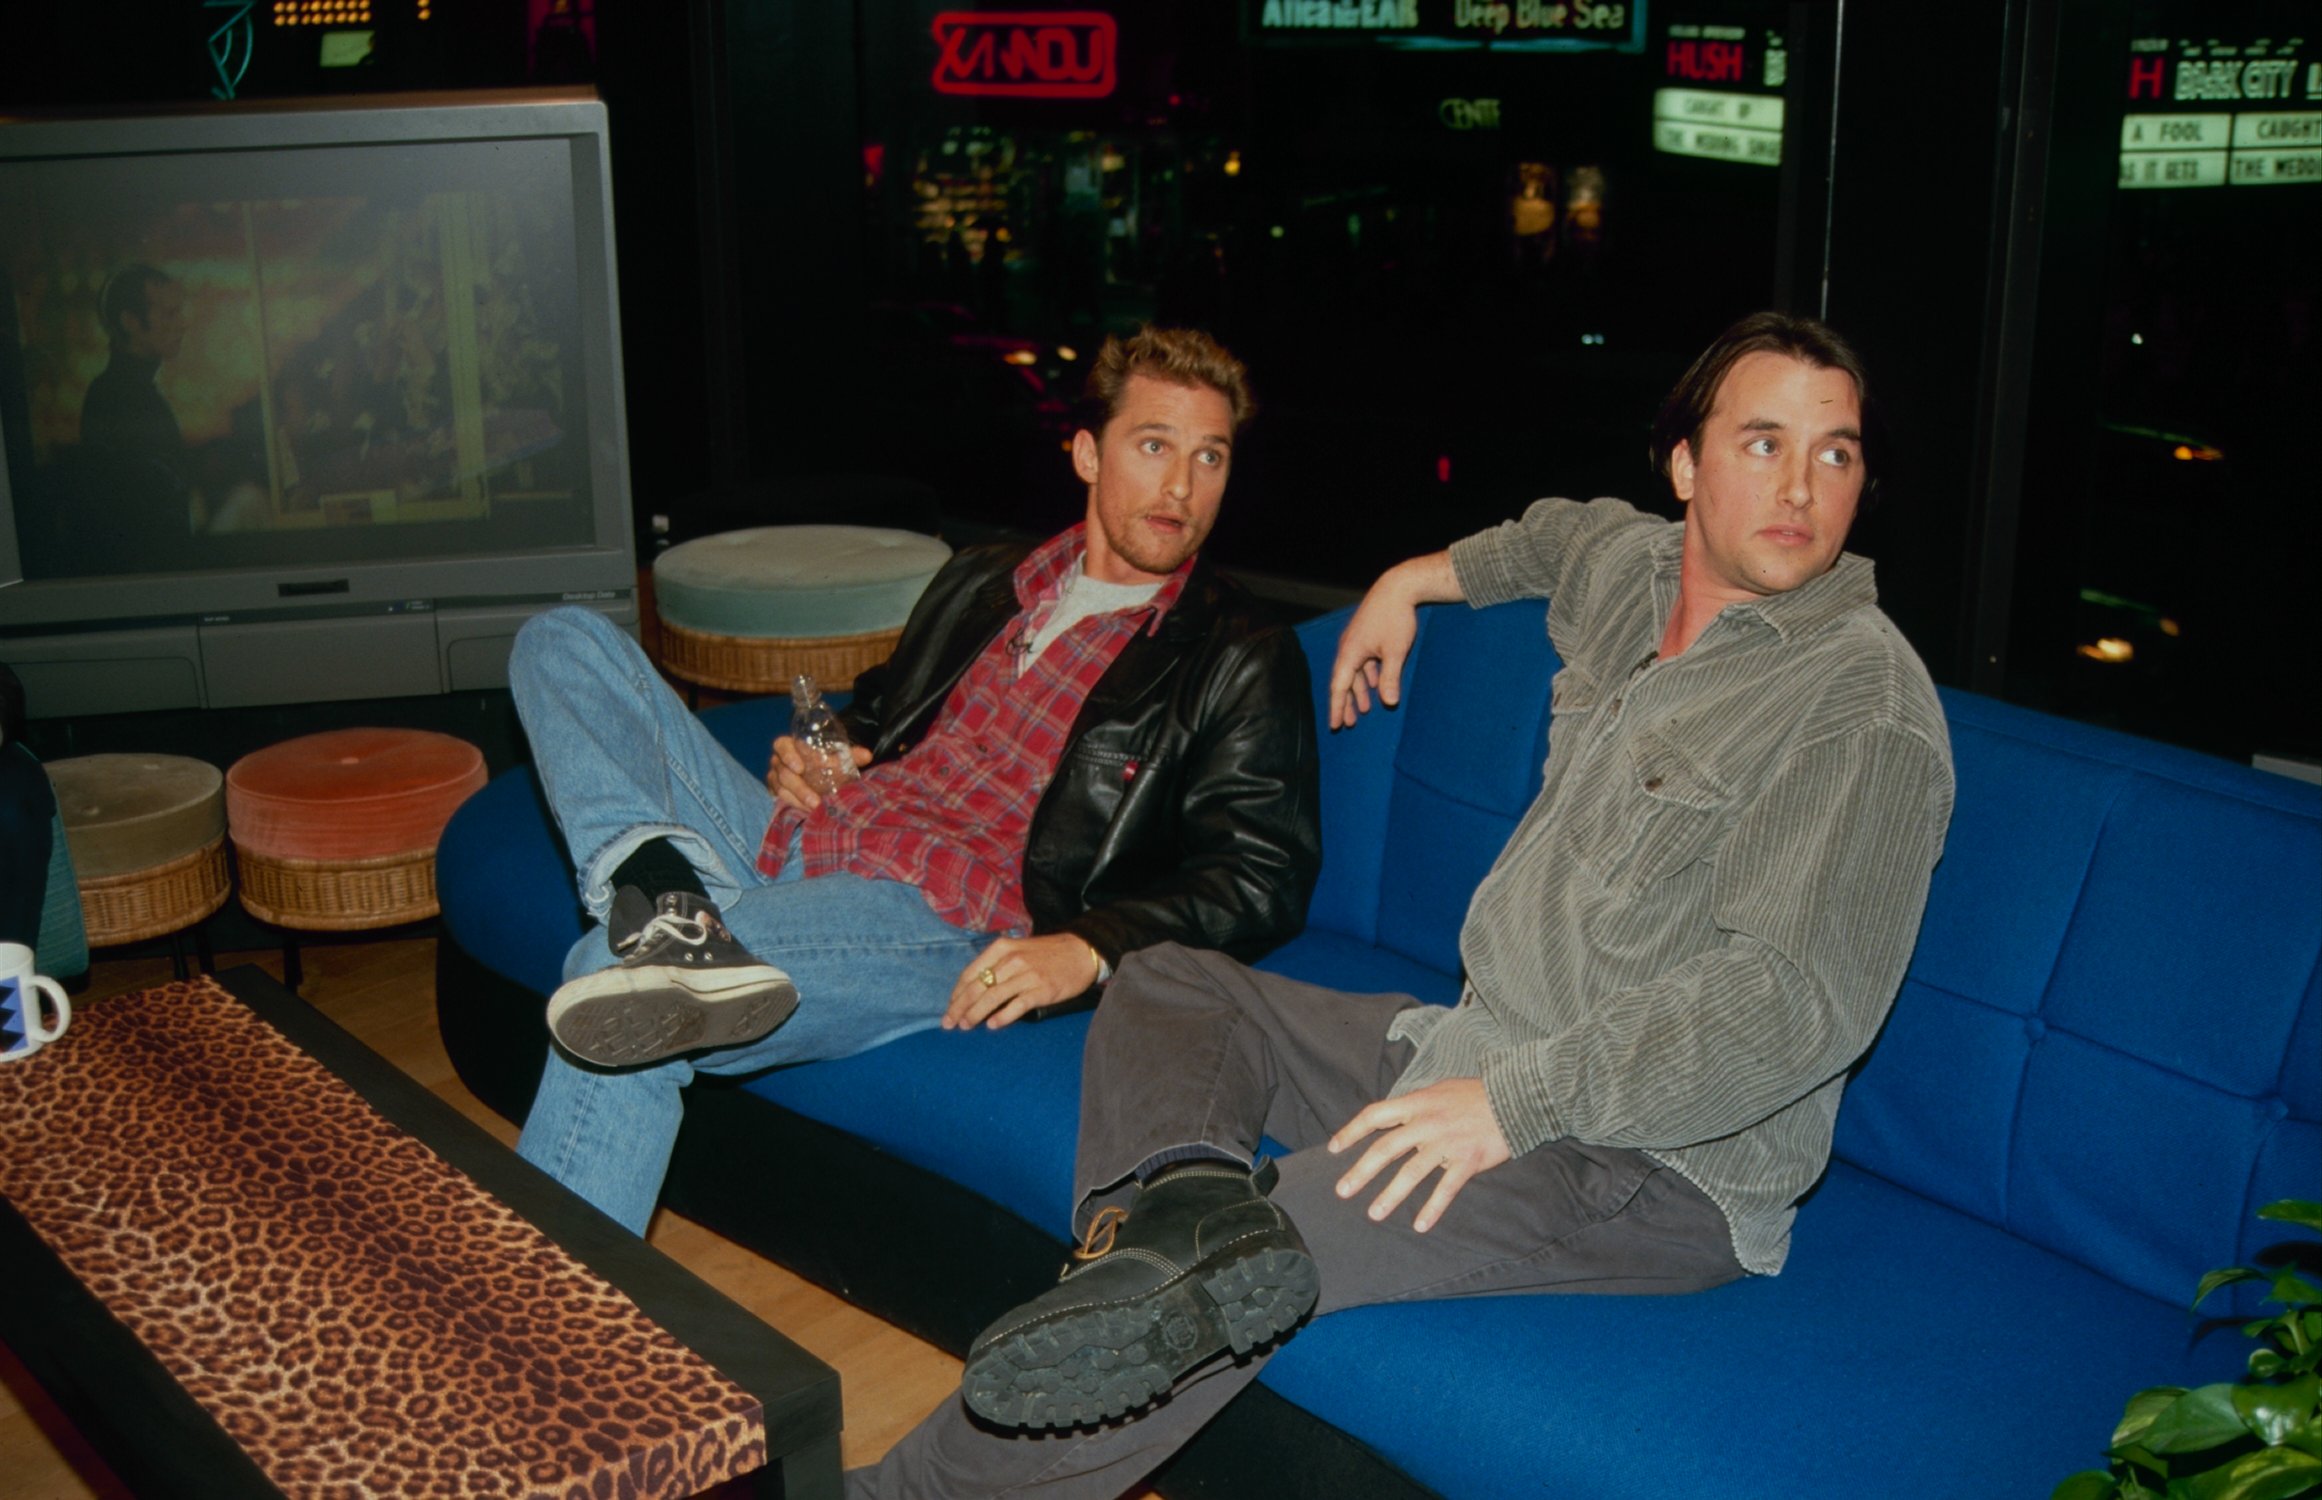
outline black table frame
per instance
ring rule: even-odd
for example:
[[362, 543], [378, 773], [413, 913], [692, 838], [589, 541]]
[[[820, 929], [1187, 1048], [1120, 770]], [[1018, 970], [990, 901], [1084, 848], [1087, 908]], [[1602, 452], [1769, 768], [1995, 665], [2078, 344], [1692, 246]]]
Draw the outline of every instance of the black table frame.
[[[841, 1385], [836, 1371], [576, 1197], [256, 968], [244, 966], [216, 977], [249, 1008], [357, 1091], [374, 1108], [632, 1299], [647, 1316], [763, 1403], [769, 1464], [753, 1476], [758, 1493], [796, 1500], [836, 1500], [840, 1493]], [[0, 1199], [0, 1336], [122, 1480], [142, 1495], [278, 1495], [248, 1456], [57, 1258], [11, 1205]]]

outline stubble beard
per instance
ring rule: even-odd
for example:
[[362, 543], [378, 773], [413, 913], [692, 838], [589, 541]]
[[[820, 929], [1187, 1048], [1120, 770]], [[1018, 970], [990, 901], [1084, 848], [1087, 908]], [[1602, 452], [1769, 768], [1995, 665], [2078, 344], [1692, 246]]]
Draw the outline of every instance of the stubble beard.
[[1197, 552], [1206, 536], [1196, 533], [1192, 521], [1185, 520], [1177, 542], [1170, 544], [1144, 530], [1141, 524], [1146, 511], [1129, 519], [1125, 537], [1109, 524], [1105, 526], [1107, 541], [1116, 556], [1140, 572], [1162, 577], [1172, 574]]

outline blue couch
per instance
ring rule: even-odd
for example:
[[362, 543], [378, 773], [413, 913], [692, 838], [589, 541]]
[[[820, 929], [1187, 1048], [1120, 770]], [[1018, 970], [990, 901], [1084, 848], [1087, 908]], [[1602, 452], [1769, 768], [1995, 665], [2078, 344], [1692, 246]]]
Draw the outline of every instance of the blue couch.
[[[2252, 1213], [2271, 1199], [2322, 1193], [2322, 789], [1962, 693], [1946, 692], [1960, 791], [1914, 963], [1884, 1034], [1846, 1095], [1832, 1168], [1801, 1211], [1786, 1271], [1694, 1297], [1491, 1299], [1353, 1310], [1298, 1331], [1251, 1392], [1160, 1478], [1165, 1494], [1610, 1497], [2035, 1496], [2098, 1458], [2127, 1394], [2148, 1385], [2231, 1377], [2247, 1349], [2239, 1334], [2188, 1313], [2191, 1288], [2207, 1268], [2251, 1259], [2282, 1236]], [[1066, 1224], [1083, 1014], [985, 1035], [922, 1034], [863, 1055], [697, 1092], [667, 1200], [955, 1351], [996, 1313], [1048, 1281]], [[1429, 613], [1403, 705], [1323, 742], [1326, 863], [1307, 929], [1265, 966], [1342, 988], [1456, 998], [1456, 936], [1468, 895], [1538, 786], [1553, 660], [1535, 604]], [[456, 1065], [478, 1093], [520, 1115], [544, 1046], [537, 1007], [578, 927], [566, 871], [526, 772], [501, 776], [453, 819], [438, 858], [445, 910], [438, 1006]], [[748, 702], [709, 715], [738, 756], [761, 759], [784, 706]], [[1300, 627], [1317, 678], [1326, 671], [1342, 616]]]

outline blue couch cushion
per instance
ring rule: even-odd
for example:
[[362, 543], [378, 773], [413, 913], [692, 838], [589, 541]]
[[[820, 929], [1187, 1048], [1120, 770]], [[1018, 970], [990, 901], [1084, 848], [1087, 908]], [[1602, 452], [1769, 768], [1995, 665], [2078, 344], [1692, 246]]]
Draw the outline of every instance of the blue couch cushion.
[[960, 1183], [1061, 1238], [1069, 1222], [1074, 1147], [1078, 1131], [1079, 1065], [1090, 1017], [1083, 1013], [991, 1031], [923, 1031], [853, 1057], [776, 1070], [745, 1084], [751, 1092], [864, 1139], [899, 1158]]
[[[1080, 1059], [1091, 1018], [1085, 1013], [988, 1032], [921, 1032], [850, 1058], [769, 1072], [743, 1085], [753, 1093], [866, 1140], [890, 1154], [974, 1190], [1061, 1239], [1067, 1232], [1072, 1203], [1073, 1150], [1078, 1130]], [[1349, 991], [1408, 993], [1440, 1004], [1457, 998], [1453, 977], [1337, 936], [1310, 931], [1274, 953], [1260, 966]]]
[[[1330, 735], [1323, 751], [1324, 867], [1307, 926], [1382, 946], [1443, 973], [1459, 970], [1457, 939], [1469, 898], [1538, 789], [1545, 759], [1550, 681], [1560, 664], [1546, 637], [1544, 605], [1536, 602], [1478, 611], [1428, 611], [1405, 674], [1407, 691], [1398, 710], [1375, 709], [1351, 728]], [[1316, 678], [1318, 715], [1328, 713], [1324, 695], [1338, 635], [1350, 611], [1338, 611], [1298, 627]]]
[[582, 930], [584, 918], [576, 896], [570, 862], [529, 767], [499, 774], [464, 802], [448, 822], [437, 848], [436, 877], [442, 924], [463, 950], [500, 975], [545, 997], [561, 983], [563, 960]]
[[1748, 1500], [1915, 1494], [1958, 1500], [2045, 1493], [2054, 1480], [2096, 1464], [2128, 1394], [2152, 1384], [2231, 1378], [2247, 1346], [2229, 1331], [2196, 1341], [2198, 1325], [2183, 1307], [2148, 1299], [1996, 1229], [1842, 1165], [1804, 1210], [1785, 1272], [1682, 1298], [1550, 1296], [1366, 1307], [1320, 1319], [1292, 1338], [1262, 1376], [1270, 1388], [1369, 1442], [1432, 1489], [1455, 1496], [1586, 1495], [1593, 1500], [1665, 1500], [1673, 1495]]
[[1375, 942], [1384, 847], [1381, 839], [1356, 834], [1383, 827], [1395, 784], [1395, 753], [1405, 719], [1402, 714], [1369, 714], [1354, 730], [1329, 731], [1328, 679], [1339, 632], [1350, 611], [1341, 611], [1302, 623], [1296, 630], [1311, 670], [1315, 721], [1323, 739], [1320, 755], [1320, 801], [1325, 813], [1323, 862], [1308, 910], [1308, 927], [1344, 934], [1367, 944]]
[[2271, 1241], [2255, 1209], [2322, 1181], [2322, 1138], [2311, 1080], [2283, 1073], [2296, 1027], [2311, 1029], [2322, 926], [2322, 790], [2199, 755], [1946, 689], [1959, 802], [1913, 962], [1887, 1030], [1844, 1101], [1835, 1145], [1839, 1157], [2077, 1260], [2155, 1298], [2182, 1299], [2206, 1270]]
[[1430, 1003], [1448, 1005], [1456, 1002], [1461, 991], [1456, 975], [1415, 961], [1391, 950], [1372, 947], [1345, 936], [1311, 927], [1261, 960], [1256, 967], [1352, 994], [1406, 994]]

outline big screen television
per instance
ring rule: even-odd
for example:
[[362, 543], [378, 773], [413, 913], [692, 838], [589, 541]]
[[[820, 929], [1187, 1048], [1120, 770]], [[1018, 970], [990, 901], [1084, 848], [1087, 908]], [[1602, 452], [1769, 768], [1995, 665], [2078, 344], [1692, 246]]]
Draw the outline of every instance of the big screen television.
[[587, 94], [527, 92], [247, 103], [129, 116], [0, 119], [0, 657], [21, 675], [38, 716], [390, 697], [503, 686], [513, 633], [533, 612], [582, 602], [634, 627], [635, 562], [625, 438], [606, 114]]

